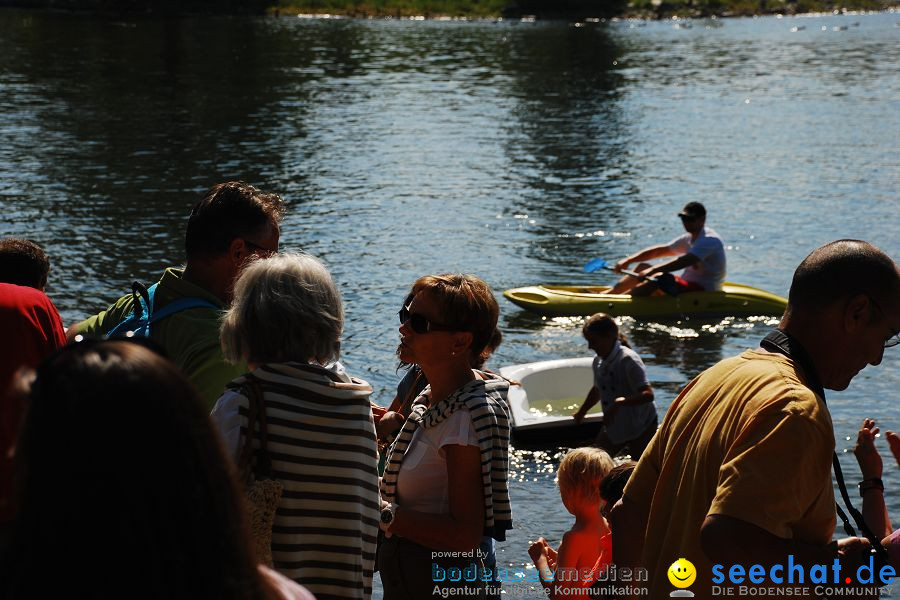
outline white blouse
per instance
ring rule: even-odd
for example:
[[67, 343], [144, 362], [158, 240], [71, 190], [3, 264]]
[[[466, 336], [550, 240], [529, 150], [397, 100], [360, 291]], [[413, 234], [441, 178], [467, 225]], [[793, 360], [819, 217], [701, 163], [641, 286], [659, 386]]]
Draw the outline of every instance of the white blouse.
[[449, 514], [449, 489], [445, 445], [479, 446], [469, 409], [461, 407], [445, 420], [430, 428], [419, 427], [415, 432], [403, 459], [397, 481], [397, 504], [402, 507], [430, 514]]

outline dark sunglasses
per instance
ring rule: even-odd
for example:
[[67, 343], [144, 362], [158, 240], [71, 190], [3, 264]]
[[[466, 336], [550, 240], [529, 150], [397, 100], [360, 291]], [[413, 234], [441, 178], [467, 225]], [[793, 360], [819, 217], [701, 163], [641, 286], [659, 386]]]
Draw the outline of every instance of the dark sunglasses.
[[408, 306], [404, 306], [398, 311], [398, 315], [401, 325], [409, 322], [411, 329], [418, 334], [425, 334], [434, 331], [456, 331], [455, 328], [429, 321], [426, 317], [420, 314], [410, 312]]

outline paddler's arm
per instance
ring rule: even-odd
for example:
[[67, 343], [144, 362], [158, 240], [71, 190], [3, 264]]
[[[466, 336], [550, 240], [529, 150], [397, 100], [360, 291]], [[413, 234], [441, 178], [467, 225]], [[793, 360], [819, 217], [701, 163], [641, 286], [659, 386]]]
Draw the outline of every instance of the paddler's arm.
[[658, 274], [667, 273], [680, 270], [694, 265], [700, 262], [700, 258], [693, 254], [687, 253], [675, 259], [654, 267], [646, 272], [646, 276], [652, 276]]
[[668, 244], [662, 244], [645, 248], [619, 261], [615, 266], [616, 271], [627, 268], [629, 264], [675, 255]]

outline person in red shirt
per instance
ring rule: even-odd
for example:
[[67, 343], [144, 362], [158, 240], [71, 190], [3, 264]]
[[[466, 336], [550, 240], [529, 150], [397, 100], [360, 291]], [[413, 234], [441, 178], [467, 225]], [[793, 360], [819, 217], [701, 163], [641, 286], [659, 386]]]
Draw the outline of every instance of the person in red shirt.
[[0, 331], [4, 332], [4, 344], [0, 344], [0, 531], [11, 518], [12, 509], [9, 503], [12, 465], [11, 453], [15, 443], [15, 438], [24, 409], [24, 400], [9, 389], [15, 375], [22, 367], [32, 368], [56, 349], [65, 345], [65, 333], [57, 309], [43, 292], [49, 271], [49, 260], [41, 247], [32, 241], [15, 238], [5, 238], [0, 241]]
[[54, 351], [65, 345], [65, 332], [57, 310], [49, 298], [42, 292], [34, 288], [6, 283], [0, 283], [0, 331], [4, 332], [4, 343], [0, 344], [0, 528], [11, 519], [12, 511], [9, 501], [10, 496], [12, 463], [11, 452], [15, 444], [15, 439], [24, 410], [24, 399], [10, 388], [16, 374], [22, 367], [33, 368]]

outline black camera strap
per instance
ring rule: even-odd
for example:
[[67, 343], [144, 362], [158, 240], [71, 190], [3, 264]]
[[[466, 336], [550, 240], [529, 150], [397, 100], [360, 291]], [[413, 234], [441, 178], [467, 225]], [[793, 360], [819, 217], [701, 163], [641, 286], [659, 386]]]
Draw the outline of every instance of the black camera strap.
[[[817, 372], [809, 355], [799, 342], [783, 331], [774, 330], [760, 342], [760, 346], [769, 351], [780, 353], [794, 360], [801, 368], [806, 376], [807, 386], [823, 400], [826, 405], [825, 393]], [[833, 466], [835, 477], [842, 497], [847, 509], [861, 532], [870, 542], [877, 555], [887, 561], [888, 556], [887, 551], [882, 545], [880, 539], [875, 536], [866, 524], [862, 515], [853, 505], [848, 494], [837, 454], [833, 452]], [[835, 500], [836, 510], [843, 522], [844, 530], [848, 536], [856, 537], [857, 535], [846, 514]]]

